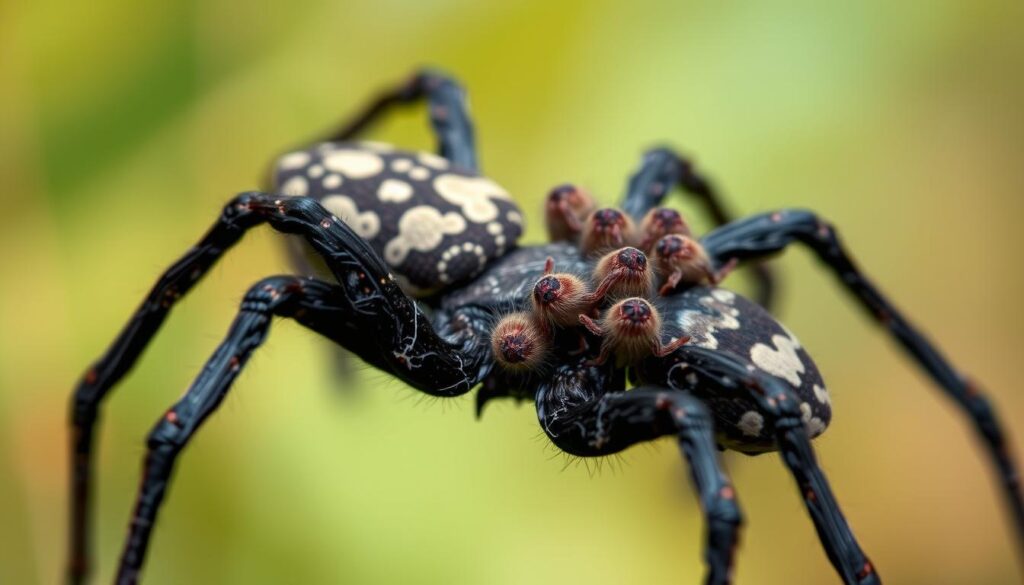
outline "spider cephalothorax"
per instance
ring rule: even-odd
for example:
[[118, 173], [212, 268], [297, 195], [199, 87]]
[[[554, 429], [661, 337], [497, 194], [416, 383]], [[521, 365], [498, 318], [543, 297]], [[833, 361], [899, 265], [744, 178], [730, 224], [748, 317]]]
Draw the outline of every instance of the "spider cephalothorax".
[[[780, 450], [829, 558], [845, 584], [879, 583], [879, 576], [858, 544], [815, 457], [810, 441], [826, 430], [833, 413], [828, 391], [806, 348], [770, 314], [771, 274], [756, 262], [797, 243], [808, 246], [838, 278], [841, 285], [886, 329], [973, 421], [995, 465], [1018, 532], [1024, 537], [1024, 512], [1017, 470], [994, 412], [977, 387], [959, 374], [854, 265], [833, 228], [808, 210], [784, 210], [732, 221], [711, 184], [686, 160], [666, 148], [650, 149], [630, 181], [620, 208], [597, 209], [590, 194], [566, 184], [549, 192], [544, 211], [551, 243], [521, 246], [523, 214], [505, 189], [479, 173], [473, 132], [462, 89], [447, 76], [426, 70], [387, 93], [339, 131], [278, 157], [265, 192], [244, 192], [229, 201], [208, 233], [163, 274], [109, 350], [85, 372], [71, 400], [72, 491], [69, 581], [82, 582], [89, 572], [89, 506], [95, 429], [102, 400], [134, 364], [173, 306], [246, 231], [263, 223], [301, 243], [294, 254], [300, 276], [271, 276], [249, 287], [229, 333], [182, 398], [165, 412], [148, 437], [144, 471], [118, 573], [118, 583], [136, 583], [176, 459], [205, 419], [215, 411], [253, 351], [263, 343], [274, 315], [291, 319], [419, 391], [444, 398], [462, 395], [477, 387], [477, 413], [489, 400], [505, 397], [534, 401], [540, 426], [558, 449], [583, 457], [604, 456], [661, 436], [676, 437], [690, 470], [706, 522], [707, 584], [728, 584], [742, 519], [735, 491], [717, 456], [721, 447], [749, 454]], [[354, 139], [391, 106], [427, 99], [439, 154], [416, 152]], [[677, 211], [658, 206], [676, 185], [705, 205], [718, 227], [697, 239]], [[760, 305], [718, 285], [732, 268], [753, 261]]]

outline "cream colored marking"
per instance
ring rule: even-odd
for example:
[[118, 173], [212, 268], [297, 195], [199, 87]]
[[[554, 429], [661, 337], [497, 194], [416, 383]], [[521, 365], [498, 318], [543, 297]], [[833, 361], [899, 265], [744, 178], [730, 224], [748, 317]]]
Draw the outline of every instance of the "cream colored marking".
[[755, 344], [751, 349], [750, 356], [755, 365], [766, 372], [784, 379], [794, 386], [799, 387], [801, 383], [800, 374], [805, 373], [805, 367], [795, 352], [799, 345], [793, 338], [777, 334], [772, 336], [772, 341], [777, 349], [772, 348], [762, 343]]
[[732, 304], [735, 299], [735, 293], [727, 290], [719, 289], [715, 289], [711, 291], [711, 296], [720, 302], [725, 303]]
[[307, 151], [300, 151], [283, 155], [278, 161], [278, 170], [293, 170], [304, 166], [310, 162], [311, 156]]
[[342, 184], [343, 180], [341, 176], [337, 174], [333, 173], [327, 175], [323, 180], [323, 186], [328, 189], [334, 189], [338, 187]]
[[464, 215], [473, 222], [480, 223], [490, 222], [498, 217], [499, 209], [490, 199], [510, 199], [506, 191], [489, 179], [477, 177], [467, 177], [451, 174], [441, 174], [433, 180], [434, 189], [447, 201], [460, 207]]
[[823, 433], [826, 427], [823, 421], [818, 417], [813, 417], [811, 406], [806, 402], [802, 402], [799, 407], [801, 411], [802, 419], [808, 432], [812, 438], [816, 437]]
[[426, 180], [430, 178], [430, 172], [427, 168], [418, 166], [411, 169], [408, 173], [409, 177], [412, 179], [420, 181]]
[[323, 166], [319, 164], [315, 164], [308, 167], [307, 173], [309, 177], [315, 179], [321, 177], [326, 172]]
[[392, 161], [390, 166], [392, 170], [398, 173], [405, 173], [409, 171], [414, 165], [413, 161], [404, 158], [400, 158]]
[[308, 181], [302, 176], [298, 175], [289, 179], [281, 186], [280, 190], [282, 194], [292, 196], [305, 196], [308, 192]]
[[741, 430], [744, 435], [753, 436], [759, 436], [763, 428], [764, 419], [762, 415], [755, 411], [748, 411], [742, 415], [736, 426]]
[[378, 190], [378, 197], [381, 201], [398, 203], [406, 201], [412, 197], [413, 193], [413, 187], [405, 181], [394, 179], [386, 179], [381, 184]]
[[717, 349], [719, 344], [715, 333], [721, 330], [738, 330], [741, 325], [737, 318], [740, 313], [738, 309], [713, 296], [703, 296], [698, 302], [712, 311], [685, 310], [681, 312], [678, 322], [680, 326], [691, 338], [690, 344], [711, 349]]
[[357, 205], [351, 198], [341, 195], [329, 195], [321, 200], [321, 204], [354, 230], [359, 236], [365, 239], [371, 239], [379, 233], [380, 225], [380, 217], [372, 211], [359, 212]]
[[830, 405], [830, 397], [829, 393], [827, 389], [819, 385], [815, 384], [813, 387], [813, 391], [817, 400], [821, 403]]
[[439, 170], [447, 170], [450, 166], [448, 160], [435, 154], [422, 152], [418, 154], [417, 158], [421, 164]]
[[435, 208], [428, 206], [416, 206], [406, 211], [398, 221], [399, 234], [385, 245], [384, 252], [385, 261], [394, 266], [398, 266], [403, 262], [411, 250], [426, 252], [433, 250], [441, 243], [445, 235], [453, 235], [461, 233], [467, 227], [464, 218], [456, 212], [450, 212], [443, 215]]
[[507, 220], [518, 225], [522, 225], [523, 221], [522, 215], [517, 211], [511, 210], [506, 213]]
[[503, 227], [501, 223], [495, 221], [487, 224], [486, 228], [489, 234], [496, 236], [503, 234]]
[[379, 174], [384, 168], [384, 163], [379, 155], [369, 152], [353, 150], [336, 150], [324, 154], [323, 163], [326, 168], [332, 171], [338, 172], [350, 178], [359, 179], [370, 177]]
[[389, 153], [395, 150], [394, 146], [386, 143], [374, 141], [361, 141], [357, 144], [366, 149], [381, 153]]

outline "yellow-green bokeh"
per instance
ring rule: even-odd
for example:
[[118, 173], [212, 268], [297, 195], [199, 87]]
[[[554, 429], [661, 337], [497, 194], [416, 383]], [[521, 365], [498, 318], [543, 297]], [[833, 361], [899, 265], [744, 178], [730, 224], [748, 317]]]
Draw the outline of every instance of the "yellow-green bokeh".
[[[271, 154], [339, 120], [379, 88], [424, 62], [454, 71], [470, 88], [485, 171], [515, 193], [531, 221], [526, 241], [541, 241], [539, 199], [555, 183], [574, 180], [613, 203], [644, 147], [666, 141], [693, 154], [743, 212], [806, 205], [834, 221], [865, 268], [958, 364], [988, 387], [1020, 451], [1024, 422], [1020, 382], [1024, 120], [1024, 6], [1019, 2], [728, 3], [319, 1], [72, 2], [15, 0], [0, 5], [0, 170], [3, 210], [0, 270], [0, 583], [57, 583], [65, 537], [66, 398], [79, 373], [104, 349], [162, 269], [197, 238], [232, 193], [254, 187]], [[701, 519], [676, 449], [669, 441], [634, 449], [593, 477], [583, 465], [567, 467], [541, 437], [532, 408], [499, 403], [475, 422], [470, 399], [422, 403], [412, 391], [364, 367], [339, 391], [323, 340], [282, 322], [181, 460], [146, 567], [147, 583], [694, 583], [701, 577]], [[1018, 583], [1012, 540], [992, 479], [962, 418], [858, 311], [805, 252], [794, 251], [776, 263], [785, 276], [784, 319], [813, 353], [834, 392], [834, 427], [815, 445], [853, 528], [889, 583]], [[149, 427], [190, 381], [221, 337], [246, 286], [262, 276], [288, 270], [276, 235], [254, 232], [185, 300], [106, 409], [101, 440], [97, 526], [99, 582], [108, 582], [120, 550]], [[837, 582], [778, 457], [726, 457], [748, 519], [736, 570], [738, 584]], [[429, 149], [421, 110], [400, 114], [374, 134], [379, 139]]]

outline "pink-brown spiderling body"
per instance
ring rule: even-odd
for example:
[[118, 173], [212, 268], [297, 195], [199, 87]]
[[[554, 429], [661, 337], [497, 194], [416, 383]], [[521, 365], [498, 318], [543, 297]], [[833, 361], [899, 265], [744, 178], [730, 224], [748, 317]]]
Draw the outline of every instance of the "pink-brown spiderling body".
[[545, 206], [545, 220], [550, 241], [577, 241], [583, 230], [584, 221], [595, 208], [594, 200], [588, 192], [571, 184], [565, 184], [554, 188], [548, 194]]
[[594, 295], [596, 301], [608, 296], [613, 299], [634, 296], [639, 297], [650, 296], [653, 290], [654, 276], [646, 255], [637, 248], [625, 247], [605, 254], [598, 262], [594, 270], [595, 281], [599, 283]]
[[733, 266], [728, 265], [718, 272], [714, 271], [710, 260], [702, 245], [687, 235], [671, 234], [661, 238], [654, 246], [654, 259], [655, 269], [664, 281], [659, 292], [664, 296], [681, 284], [693, 285], [704, 284], [717, 284]]
[[604, 253], [610, 250], [633, 244], [636, 239], [636, 229], [632, 219], [622, 211], [610, 208], [603, 208], [593, 212], [587, 217], [580, 240], [580, 248], [587, 256], [593, 256]]
[[640, 222], [640, 233], [641, 237], [640, 248], [649, 254], [653, 251], [653, 246], [664, 236], [671, 234], [677, 234], [687, 236], [692, 236], [692, 232], [680, 213], [674, 209], [659, 207], [650, 210]]
[[595, 302], [586, 283], [581, 279], [571, 274], [563, 273], [549, 273], [539, 279], [533, 289], [531, 296], [531, 303], [535, 314], [545, 328], [550, 324], [562, 327], [578, 325], [578, 315], [589, 312]]
[[550, 346], [549, 339], [531, 314], [519, 312], [509, 314], [503, 317], [494, 328], [491, 335], [491, 345], [494, 358], [504, 369], [515, 371], [528, 371], [534, 369], [544, 361]]
[[593, 333], [603, 337], [600, 353], [594, 364], [602, 364], [614, 353], [618, 364], [634, 363], [652, 354], [658, 357], [664, 357], [677, 349], [688, 341], [688, 337], [680, 337], [667, 344], [662, 344], [661, 339], [662, 320], [657, 310], [650, 302], [642, 298], [634, 297], [617, 302], [606, 311], [599, 323], [585, 315], [580, 316], [580, 322]]

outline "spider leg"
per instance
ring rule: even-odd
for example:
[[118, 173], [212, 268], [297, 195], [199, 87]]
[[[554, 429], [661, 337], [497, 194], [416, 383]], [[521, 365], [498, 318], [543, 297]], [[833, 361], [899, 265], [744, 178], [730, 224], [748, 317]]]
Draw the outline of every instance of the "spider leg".
[[706, 525], [705, 559], [708, 569], [705, 584], [723, 585], [731, 582], [733, 561], [743, 518], [732, 485], [719, 460], [715, 441], [713, 420], [707, 409], [697, 398], [682, 392], [649, 386], [636, 388], [627, 392], [613, 392], [578, 403], [566, 402], [566, 392], [555, 382], [540, 389], [537, 396], [538, 411], [544, 430], [558, 447], [572, 454], [587, 457], [613, 454], [636, 443], [674, 434], [689, 465], [692, 480], [698, 494]]
[[265, 341], [274, 315], [290, 318], [340, 344], [351, 347], [368, 344], [368, 332], [373, 329], [353, 318], [349, 294], [344, 288], [317, 280], [287, 276], [265, 278], [251, 287], [241, 303], [240, 310], [226, 336], [187, 391], [160, 419], [149, 435], [141, 482], [118, 572], [116, 582], [123, 585], [137, 582], [160, 506], [166, 494], [176, 459], [203, 422], [217, 409], [254, 350]]
[[154, 287], [104, 355], [88, 369], [74, 392], [71, 403], [71, 500], [69, 582], [81, 583], [89, 571], [89, 534], [93, 440], [101, 403], [115, 384], [129, 371], [175, 304], [248, 229], [267, 222], [277, 231], [302, 235], [325, 261], [346, 294], [346, 308], [351, 322], [361, 324], [367, 332], [360, 343], [345, 344], [347, 348], [373, 365], [386, 370], [420, 389], [442, 395], [457, 395], [469, 390], [486, 371], [487, 345], [479, 342], [472, 328], [464, 328], [453, 342], [439, 336], [417, 305], [402, 292], [385, 265], [369, 244], [311, 199], [249, 192], [238, 196], [228, 203], [208, 233], [160, 277]]
[[783, 460], [794, 477], [827, 555], [845, 583], [852, 585], [880, 584], [880, 580], [871, 562], [860, 548], [816, 459], [799, 407], [800, 401], [794, 394], [788, 383], [758, 370], [748, 367], [748, 363], [726, 352], [693, 346], [683, 346], [677, 354], [682, 361], [669, 371], [669, 385], [677, 374], [693, 370], [705, 379], [711, 378], [716, 386], [745, 388], [766, 416], [765, 424], [771, 424], [775, 432], [775, 439]]
[[[648, 150], [643, 155], [640, 168], [631, 176], [621, 207], [638, 221], [650, 210], [661, 205], [664, 199], [674, 186], [678, 185], [685, 191], [699, 200], [716, 226], [721, 226], [732, 220], [733, 216], [726, 208], [722, 197], [716, 190], [711, 182], [697, 171], [693, 163], [669, 148], [659, 147]], [[773, 271], [764, 263], [756, 263], [751, 267], [755, 281], [755, 298], [765, 309], [772, 310], [776, 297], [776, 281]]]
[[454, 79], [439, 71], [426, 69], [415, 73], [404, 82], [383, 92], [340, 128], [326, 136], [323, 141], [346, 141], [354, 139], [365, 131], [396, 105], [407, 105], [426, 99], [429, 104], [429, 115], [432, 128], [438, 142], [438, 153], [454, 164], [467, 170], [478, 171], [478, 163], [473, 124], [468, 113], [465, 90]]
[[846, 289], [874, 319], [884, 326], [930, 376], [933, 380], [970, 418], [997, 469], [1006, 501], [1020, 540], [1020, 552], [1024, 555], [1024, 500], [1021, 493], [1020, 474], [1010, 450], [1010, 446], [992, 405], [975, 383], [957, 371], [951, 364], [887, 299], [860, 271], [846, 251], [833, 227], [811, 212], [804, 210], [785, 210], [772, 213], [758, 214], [722, 227], [706, 235], [703, 242], [713, 262], [720, 265], [732, 260], [756, 259], [782, 250], [792, 243], [799, 242], [811, 248], [832, 271]]

